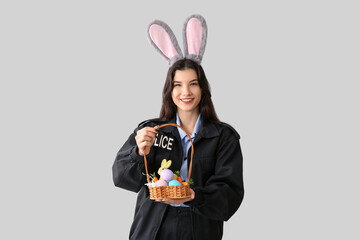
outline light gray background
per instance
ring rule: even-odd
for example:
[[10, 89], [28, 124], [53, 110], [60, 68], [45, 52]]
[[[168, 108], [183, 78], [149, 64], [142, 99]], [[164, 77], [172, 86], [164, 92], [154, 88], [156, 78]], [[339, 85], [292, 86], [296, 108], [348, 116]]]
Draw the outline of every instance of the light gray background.
[[144, 30], [152, 19], [161, 19], [169, 24], [181, 43], [182, 24], [187, 16], [199, 12], [206, 18], [209, 29], [208, 45], [204, 56], [203, 65], [212, 88], [214, 104], [221, 119], [233, 125], [242, 136], [241, 142], [244, 158], [245, 198], [239, 210], [225, 225], [224, 239], [285, 239], [359, 239], [359, 170], [359, 83], [360, 44], [359, 30], [360, 16], [357, 1], [220, 1], [138, 1], [0, 1], [0, 49], [1, 161], [0, 172], [1, 196], [0, 201], [1, 239], [127, 239], [134, 212], [136, 194], [113, 187], [111, 167], [118, 150], [139, 122], [158, 115], [161, 102], [161, 92], [168, 66], [149, 44]]

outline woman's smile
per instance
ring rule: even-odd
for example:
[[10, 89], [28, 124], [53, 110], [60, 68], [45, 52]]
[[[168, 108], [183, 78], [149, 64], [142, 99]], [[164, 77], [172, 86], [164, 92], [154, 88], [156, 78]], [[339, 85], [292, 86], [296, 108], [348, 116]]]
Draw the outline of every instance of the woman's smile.
[[195, 98], [184, 98], [179, 100], [186, 104], [192, 103], [194, 99]]

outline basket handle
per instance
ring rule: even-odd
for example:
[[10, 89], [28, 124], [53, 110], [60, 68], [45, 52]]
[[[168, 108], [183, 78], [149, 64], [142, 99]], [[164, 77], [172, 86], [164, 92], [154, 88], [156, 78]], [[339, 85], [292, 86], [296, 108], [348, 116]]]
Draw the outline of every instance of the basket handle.
[[[187, 135], [191, 143], [191, 159], [189, 167], [188, 178], [188, 180], [190, 180], [192, 168], [192, 164], [194, 151], [194, 148], [192, 140], [189, 134], [185, 129], [178, 125], [173, 123], [167, 123], [169, 124], [164, 124], [157, 127], [157, 129], [164, 128], [162, 127], [168, 126], [172, 126], [177, 127], [183, 130]], [[144, 160], [146, 172], [147, 180], [149, 184], [150, 182], [150, 180], [148, 171], [146, 155], [144, 152]]]

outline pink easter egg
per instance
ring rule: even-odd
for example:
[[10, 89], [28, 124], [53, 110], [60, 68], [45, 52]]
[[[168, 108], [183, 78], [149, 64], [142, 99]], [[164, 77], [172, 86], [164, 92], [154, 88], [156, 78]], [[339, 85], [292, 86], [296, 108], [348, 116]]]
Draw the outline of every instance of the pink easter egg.
[[165, 186], [169, 185], [168, 184], [165, 180], [161, 179], [157, 181], [156, 180], [155, 185], [156, 187]]

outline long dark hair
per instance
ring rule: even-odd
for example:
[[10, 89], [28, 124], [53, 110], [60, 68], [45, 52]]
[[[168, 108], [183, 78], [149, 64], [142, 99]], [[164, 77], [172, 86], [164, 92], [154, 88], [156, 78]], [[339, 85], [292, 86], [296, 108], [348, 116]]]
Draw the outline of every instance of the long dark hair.
[[172, 91], [174, 86], [173, 79], [177, 70], [181, 70], [192, 69], [196, 72], [198, 79], [199, 85], [202, 91], [202, 96], [201, 100], [199, 104], [199, 112], [201, 113], [203, 121], [214, 122], [220, 122], [215, 111], [214, 106], [211, 99], [211, 93], [209, 84], [204, 71], [200, 65], [193, 61], [189, 59], [183, 59], [176, 62], [169, 68], [163, 90], [163, 100], [159, 118], [159, 120], [168, 121], [176, 116], [177, 108], [172, 99]]

